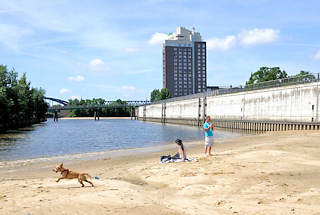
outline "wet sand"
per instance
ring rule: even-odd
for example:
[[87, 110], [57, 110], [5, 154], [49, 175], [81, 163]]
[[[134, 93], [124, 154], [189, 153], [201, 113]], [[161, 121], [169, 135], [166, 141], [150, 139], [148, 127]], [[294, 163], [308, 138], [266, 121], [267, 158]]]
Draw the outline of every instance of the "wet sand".
[[42, 162], [34, 162], [14, 164], [1, 162], [0, 169], [1, 184], [0, 189], [0, 214], [133, 214], [220, 214], [297, 214], [320, 215], [320, 131], [288, 131], [241, 137], [235, 139], [219, 140], [214, 147], [214, 156], [210, 157], [202, 155], [203, 144], [199, 142], [186, 143], [188, 157], [198, 158], [198, 162], [184, 163], [159, 164], [159, 155], [173, 154], [176, 150], [173, 146], [166, 151], [114, 156], [106, 156], [88, 160], [78, 159], [65, 161], [65, 166], [73, 170], [89, 173], [93, 176], [99, 176], [98, 180], [93, 179], [94, 188], [88, 186], [81, 188], [77, 180], [62, 180], [58, 183], [54, 182], [59, 176], [51, 169], [56, 165], [58, 160], [49, 160]]

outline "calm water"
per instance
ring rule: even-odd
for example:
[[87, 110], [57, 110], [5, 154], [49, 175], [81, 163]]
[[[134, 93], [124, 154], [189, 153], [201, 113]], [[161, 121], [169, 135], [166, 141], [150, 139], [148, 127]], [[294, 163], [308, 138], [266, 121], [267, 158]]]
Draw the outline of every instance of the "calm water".
[[[200, 140], [204, 138], [203, 131], [196, 127], [155, 123], [136, 121], [137, 120], [115, 119], [110, 119], [97, 121], [82, 119], [63, 119], [56, 123], [51, 120], [45, 123], [33, 127], [32, 129], [28, 130], [5, 134], [0, 134], [0, 160], [14, 160], [55, 156], [59, 155], [83, 153], [88, 152], [96, 152], [120, 149], [146, 147], [156, 145], [163, 145], [172, 142], [177, 138], [187, 141]], [[244, 135], [243, 133], [220, 130], [215, 131], [215, 138], [224, 138], [235, 137]]]

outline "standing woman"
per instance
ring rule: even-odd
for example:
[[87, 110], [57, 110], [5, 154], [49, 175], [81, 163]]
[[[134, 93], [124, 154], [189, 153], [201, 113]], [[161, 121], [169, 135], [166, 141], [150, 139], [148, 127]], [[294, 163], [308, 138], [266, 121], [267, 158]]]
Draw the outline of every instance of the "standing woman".
[[214, 129], [214, 125], [211, 121], [210, 115], [205, 118], [205, 122], [203, 126], [205, 133], [205, 148], [204, 153], [210, 155], [211, 157], [212, 153], [211, 155], [212, 146], [214, 142], [213, 133]]

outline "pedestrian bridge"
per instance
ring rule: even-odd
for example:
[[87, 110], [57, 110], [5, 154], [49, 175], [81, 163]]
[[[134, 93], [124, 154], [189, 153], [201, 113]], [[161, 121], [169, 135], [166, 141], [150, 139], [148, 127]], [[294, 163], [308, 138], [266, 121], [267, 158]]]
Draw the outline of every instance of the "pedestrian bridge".
[[57, 111], [58, 112], [62, 110], [71, 110], [90, 109], [96, 110], [98, 111], [104, 108], [105, 109], [126, 108], [124, 107], [134, 108], [139, 106], [144, 105], [150, 104], [150, 101], [142, 101], [138, 100], [130, 101], [121, 101], [121, 103], [117, 101], [105, 101], [105, 103], [103, 104], [80, 105], [68, 105], [68, 102], [58, 99], [46, 97], [45, 99], [47, 99], [58, 102], [59, 103], [65, 105], [63, 106], [53, 106], [48, 108], [48, 112], [53, 112]]
[[68, 102], [63, 100], [50, 97], [44, 97], [44, 99], [56, 102], [63, 105], [67, 105], [68, 103]]
[[52, 106], [48, 108], [48, 112], [53, 114], [54, 121], [58, 121], [58, 112], [65, 110], [76, 110], [89, 109], [94, 111], [94, 118], [95, 120], [99, 120], [99, 116], [101, 111], [104, 109], [112, 109], [125, 108], [129, 109], [131, 118], [136, 118], [135, 113], [135, 108], [139, 106], [144, 105], [150, 104], [150, 101], [142, 101], [138, 100], [130, 101], [120, 101], [122, 102], [116, 101], [105, 101], [104, 104], [100, 104], [80, 105], [68, 105], [68, 102], [64, 101], [63, 100], [49, 97], [45, 97], [45, 99], [57, 102], [63, 105]]

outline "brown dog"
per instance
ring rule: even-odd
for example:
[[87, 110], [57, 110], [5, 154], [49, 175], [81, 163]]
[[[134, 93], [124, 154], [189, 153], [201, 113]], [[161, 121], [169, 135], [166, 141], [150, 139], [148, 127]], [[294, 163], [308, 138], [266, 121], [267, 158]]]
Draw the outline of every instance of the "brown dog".
[[63, 165], [63, 163], [59, 164], [61, 165], [55, 166], [57, 167], [52, 170], [55, 171], [57, 174], [57, 172], [61, 172], [61, 177], [58, 178], [56, 182], [58, 182], [62, 179], [72, 179], [77, 178], [80, 184], [84, 187], [83, 181], [84, 181], [91, 184], [93, 188], [93, 183], [88, 180], [87, 177], [92, 178], [88, 173], [79, 173], [72, 171], [71, 172], [68, 168], [64, 168]]

